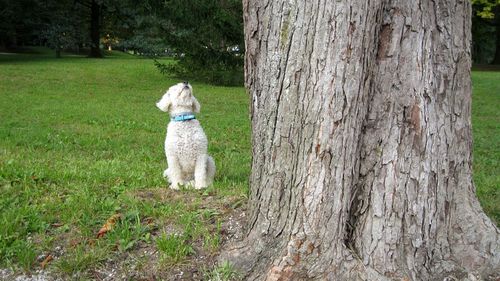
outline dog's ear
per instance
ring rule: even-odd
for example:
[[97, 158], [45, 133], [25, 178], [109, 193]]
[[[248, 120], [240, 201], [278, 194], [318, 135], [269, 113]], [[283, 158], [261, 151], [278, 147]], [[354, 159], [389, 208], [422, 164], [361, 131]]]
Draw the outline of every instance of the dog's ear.
[[195, 113], [199, 113], [200, 111], [200, 106], [201, 108], [200, 104], [194, 96], [192, 97], [193, 101], [192, 106], [192, 111]]
[[170, 108], [172, 103], [168, 92], [166, 93], [165, 93], [160, 101], [156, 103], [156, 105], [161, 111], [168, 112]]

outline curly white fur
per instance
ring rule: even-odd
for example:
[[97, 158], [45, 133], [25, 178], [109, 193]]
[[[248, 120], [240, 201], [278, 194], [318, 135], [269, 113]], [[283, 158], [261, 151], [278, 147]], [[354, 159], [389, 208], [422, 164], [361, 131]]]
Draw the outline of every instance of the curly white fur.
[[[195, 119], [187, 121], [170, 121], [168, 125], [165, 143], [165, 151], [168, 167], [163, 174], [171, 183], [170, 188], [175, 189], [179, 189], [179, 185], [193, 185], [194, 180], [194, 188], [199, 189], [209, 186], [213, 181], [215, 170], [215, 164], [213, 159], [207, 153], [207, 149], [208, 143], [207, 138], [198, 120]], [[175, 85], [169, 88], [162, 98], [156, 105], [161, 111], [168, 112], [172, 116], [179, 114], [188, 112], [197, 113], [200, 111], [200, 104], [194, 96], [192, 91], [192, 87], [186, 81]]]

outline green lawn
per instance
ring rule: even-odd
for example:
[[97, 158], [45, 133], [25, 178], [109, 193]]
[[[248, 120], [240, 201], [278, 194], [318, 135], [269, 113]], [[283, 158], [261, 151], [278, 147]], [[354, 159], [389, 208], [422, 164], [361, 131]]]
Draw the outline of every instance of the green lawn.
[[[217, 252], [221, 237], [221, 229], [228, 213], [234, 206], [240, 206], [247, 196], [250, 161], [250, 134], [247, 96], [243, 88], [214, 87], [193, 82], [194, 91], [202, 106], [198, 116], [209, 139], [209, 152], [217, 162], [217, 172], [214, 186], [204, 191], [185, 190], [180, 192], [170, 191], [162, 177], [166, 164], [163, 147], [168, 116], [154, 106], [168, 87], [178, 81], [165, 78], [155, 68], [152, 61], [118, 53], [103, 60], [67, 56], [59, 61], [46, 52], [38, 55], [0, 55], [0, 268], [19, 266], [26, 270], [40, 267], [41, 255], [50, 255], [54, 257], [47, 267], [52, 270], [74, 278], [90, 278], [92, 271], [106, 263], [114, 263], [137, 252], [138, 259], [130, 262], [148, 269], [150, 276], [161, 277], [166, 267], [176, 268], [189, 267], [191, 256], [205, 256], [208, 260]], [[95, 236], [107, 219], [115, 214], [121, 215], [113, 231], [98, 240]], [[158, 259], [152, 262], [148, 256], [140, 257], [142, 252], [151, 248]]]
[[[74, 279], [101, 278], [108, 268], [117, 268], [117, 272], [138, 278], [162, 278], [181, 271], [194, 279], [217, 274], [216, 269], [231, 275], [231, 269], [226, 265], [210, 270], [211, 259], [217, 252], [231, 212], [246, 200], [251, 153], [248, 99], [243, 88], [216, 87], [193, 82], [194, 91], [203, 108], [198, 116], [209, 138], [209, 150], [217, 164], [217, 174], [214, 186], [204, 191], [185, 190], [178, 192], [169, 191], [161, 175], [166, 165], [163, 148], [167, 115], [156, 108], [155, 103], [169, 86], [178, 81], [163, 77], [155, 68], [152, 61], [118, 53], [101, 60], [66, 55], [63, 59], [53, 59], [52, 54], [40, 49], [41, 54], [0, 55], [0, 268], [20, 268], [27, 271], [39, 268], [47, 254], [55, 258], [45, 267], [56, 274]], [[496, 223], [500, 223], [499, 167], [500, 147], [500, 72], [474, 72], [473, 120], [474, 130], [474, 178], [482, 205]], [[117, 215], [113, 230], [97, 239], [97, 232], [112, 215]]]
[[478, 196], [482, 206], [486, 213], [500, 226], [500, 72], [480, 72], [476, 71], [472, 73], [473, 87], [472, 119], [474, 144], [473, 159], [474, 180]]

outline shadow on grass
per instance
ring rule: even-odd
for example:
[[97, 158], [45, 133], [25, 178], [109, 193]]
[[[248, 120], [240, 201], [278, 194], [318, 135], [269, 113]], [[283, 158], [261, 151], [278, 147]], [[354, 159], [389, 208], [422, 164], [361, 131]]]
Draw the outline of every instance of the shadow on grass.
[[[55, 51], [45, 47], [24, 47], [13, 50], [0, 50], [0, 64], [5, 63], [21, 63], [38, 61], [55, 60], [59, 60], [63, 61], [66, 59], [97, 59], [99, 58], [88, 58], [88, 51], [84, 49], [79, 52], [61, 52], [61, 58], [56, 58]], [[118, 51], [112, 51], [102, 50], [104, 57], [99, 59], [112, 59], [116, 58], [123, 59], [139, 59], [144, 57], [141, 57], [124, 52]]]
[[472, 67], [472, 71], [500, 71], [500, 65], [482, 64], [474, 64]]

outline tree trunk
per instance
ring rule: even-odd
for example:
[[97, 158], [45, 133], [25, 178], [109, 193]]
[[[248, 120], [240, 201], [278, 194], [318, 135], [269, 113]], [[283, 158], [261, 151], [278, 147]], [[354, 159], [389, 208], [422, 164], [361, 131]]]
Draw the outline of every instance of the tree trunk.
[[495, 31], [496, 37], [495, 35], [496, 42], [495, 55], [492, 64], [496, 65], [500, 65], [500, 4], [494, 8], [494, 14], [495, 16], [494, 21], [495, 27]]
[[446, 277], [473, 278], [471, 274], [489, 278], [499, 270], [500, 232], [480, 208], [472, 181], [471, 160], [472, 141], [470, 119], [471, 86], [470, 79], [470, 1], [415, 1], [397, 0], [353, 1], [256, 1], [244, 0], [246, 52], [245, 75], [251, 98], [253, 157], [251, 178], [250, 215], [245, 240], [227, 248], [220, 259], [229, 259], [244, 273], [247, 280], [385, 280], [442, 280]]
[[91, 23], [90, 28], [91, 44], [90, 48], [91, 46], [89, 57], [98, 58], [102, 58], [102, 55], [100, 49], [100, 17], [101, 9], [100, 5], [95, 1], [97, 0], [92, 0], [91, 5]]

